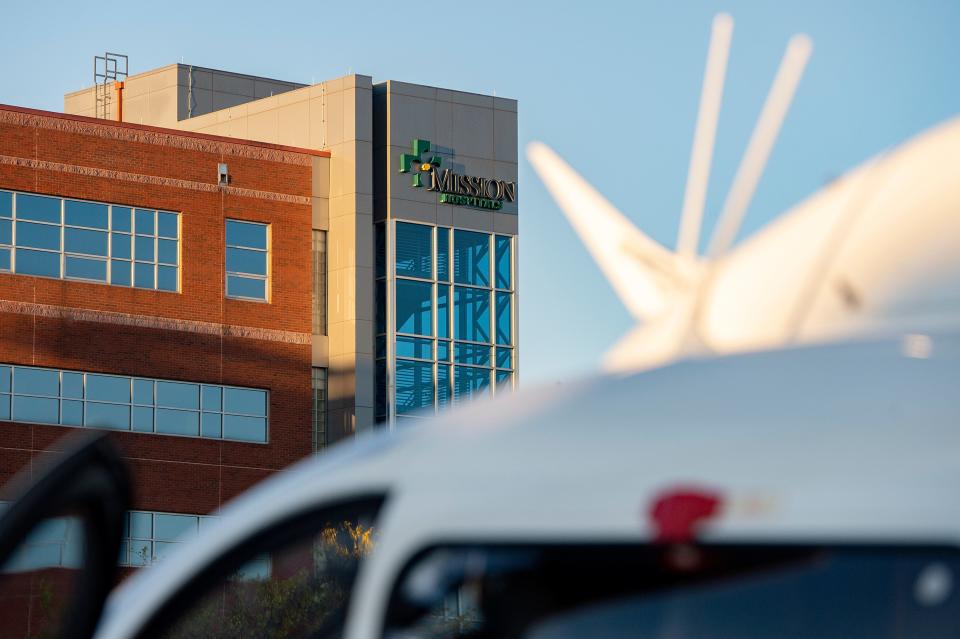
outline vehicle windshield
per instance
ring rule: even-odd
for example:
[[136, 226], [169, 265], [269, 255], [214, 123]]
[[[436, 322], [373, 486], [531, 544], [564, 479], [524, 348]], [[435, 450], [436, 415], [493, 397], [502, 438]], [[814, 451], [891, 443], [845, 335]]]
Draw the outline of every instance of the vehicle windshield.
[[405, 570], [392, 593], [383, 636], [393, 639], [440, 637], [564, 639], [579, 637], [675, 639], [896, 638], [960, 637], [960, 596], [956, 590], [960, 566], [960, 553], [951, 548], [886, 547], [718, 546], [554, 546], [538, 547], [498, 546], [474, 547], [439, 547], [423, 553]]
[[278, 638], [295, 637], [337, 637], [342, 634], [349, 598], [360, 563], [375, 544], [375, 518], [381, 502], [379, 497], [343, 507], [304, 515], [282, 522], [232, 550], [157, 612], [140, 636], [170, 639], [210, 639], [242, 637]]

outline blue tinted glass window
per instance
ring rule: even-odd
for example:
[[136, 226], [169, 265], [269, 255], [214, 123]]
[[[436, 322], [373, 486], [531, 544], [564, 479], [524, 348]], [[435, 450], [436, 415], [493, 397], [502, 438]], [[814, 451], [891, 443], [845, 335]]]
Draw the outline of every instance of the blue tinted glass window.
[[11, 388], [11, 368], [7, 366], [0, 366], [0, 392], [10, 392]]
[[155, 288], [155, 268], [153, 264], [147, 263], [138, 263], [140, 262], [134, 264], [134, 286], [141, 288]]
[[449, 231], [451, 229], [444, 227], [437, 227], [437, 279], [443, 281], [450, 281]]
[[129, 565], [134, 566], [142, 566], [149, 565], [153, 559], [153, 542], [146, 540], [132, 540], [129, 544]]
[[154, 244], [154, 237], [135, 236], [134, 256], [137, 261], [154, 261], [155, 257]]
[[0, 218], [7, 218], [12, 217], [12, 201], [13, 193], [5, 191], [0, 191]]
[[60, 227], [52, 225], [18, 221], [16, 225], [17, 242], [17, 246], [23, 247], [38, 248], [59, 251], [61, 246], [60, 241]]
[[479, 342], [490, 342], [490, 291], [455, 286], [454, 298], [455, 338]]
[[128, 233], [132, 231], [132, 226], [131, 222], [132, 216], [132, 209], [128, 207], [112, 206], [111, 209], [111, 228], [115, 231], [126, 232]]
[[460, 401], [476, 396], [489, 394], [490, 370], [485, 368], [477, 368], [462, 366], [455, 366], [455, 372], [454, 395], [455, 400]]
[[396, 356], [401, 357], [423, 359], [432, 359], [432, 340], [428, 339], [398, 336], [396, 342]]
[[230, 246], [251, 248], [267, 250], [267, 225], [258, 223], [244, 222], [233, 220], [226, 220], [226, 243]]
[[504, 289], [511, 289], [511, 241], [509, 237], [505, 236], [496, 236], [495, 243], [496, 287]]
[[16, 251], [16, 272], [21, 274], [34, 275], [49, 277], [60, 277], [60, 253], [43, 252], [18, 248]]
[[512, 362], [512, 349], [499, 347], [496, 350], [496, 366], [499, 368], [504, 368], [509, 369], [513, 367]]
[[203, 413], [201, 421], [201, 436], [209, 438], [222, 438], [222, 429], [221, 422], [222, 416], [218, 413]]
[[173, 240], [161, 239], [158, 242], [157, 248], [158, 262], [163, 264], [176, 265], [178, 262], [177, 247], [177, 241]]
[[136, 209], [134, 217], [135, 221], [135, 230], [136, 234], [154, 235], [156, 230], [155, 223], [155, 211], [139, 209]]
[[428, 283], [406, 280], [396, 280], [396, 331], [402, 333], [410, 333], [420, 335], [432, 335], [432, 285]]
[[397, 222], [396, 227], [396, 275], [401, 276], [410, 276], [428, 279], [432, 278], [432, 236], [433, 230], [431, 226]]
[[455, 353], [454, 355], [455, 363], [462, 364], [470, 364], [484, 366], [490, 366], [491, 357], [490, 354], [491, 347], [487, 346], [472, 344], [466, 344], [457, 342], [454, 346]]
[[490, 270], [489, 235], [472, 231], [454, 230], [454, 282], [481, 286], [490, 286]]
[[196, 534], [198, 531], [198, 517], [189, 515], [164, 514], [158, 513], [154, 516], [154, 539], [164, 541], [174, 541], [183, 536]]
[[132, 430], [139, 432], [153, 432], [153, 413], [154, 409], [146, 406], [133, 406], [132, 411]]
[[16, 217], [19, 219], [27, 219], [55, 223], [59, 224], [61, 221], [61, 200], [57, 198], [19, 193], [16, 196]]
[[199, 385], [186, 383], [159, 381], [156, 384], [156, 405], [164, 407], [174, 408], [199, 409]]
[[231, 247], [226, 249], [226, 267], [228, 271], [236, 273], [244, 273], [265, 276], [267, 273], [267, 253], [263, 251], [258, 251]]
[[224, 412], [235, 413], [258, 416], [266, 416], [266, 401], [267, 395], [266, 391], [246, 389], [232, 388], [226, 387], [223, 392]]
[[59, 401], [53, 398], [45, 398], [21, 396], [13, 396], [13, 404], [12, 417], [14, 421], [34, 422], [55, 424], [58, 423]]
[[437, 400], [438, 406], [443, 407], [450, 404], [452, 391], [451, 386], [451, 369], [450, 365], [442, 364], [438, 364], [437, 369]]
[[176, 267], [160, 265], [157, 268], [157, 289], [163, 291], [168, 291], [175, 292], [177, 289], [177, 271]]
[[496, 373], [496, 381], [498, 388], [498, 392], [501, 390], [508, 390], [512, 388], [512, 384], [513, 372], [498, 370]]
[[149, 539], [153, 538], [153, 514], [145, 512], [129, 512], [129, 537], [136, 538]]
[[438, 341], [437, 346], [437, 359], [441, 361], [449, 361], [451, 352], [450, 343], [445, 341]]
[[228, 439], [251, 442], [266, 442], [266, 420], [262, 417], [253, 417], [227, 414], [223, 416], [223, 422], [222, 426], [224, 439]]
[[66, 256], [64, 261], [65, 271], [65, 277], [70, 278], [90, 280], [106, 282], [107, 278], [107, 261], [89, 258], [82, 258], [70, 256]]
[[87, 374], [86, 385], [87, 399], [103, 401], [128, 403], [130, 400], [130, 379], [125, 377], [117, 377], [91, 374]]
[[107, 257], [108, 251], [108, 233], [101, 231], [73, 228], [64, 228], [64, 248], [66, 252]]
[[86, 406], [85, 422], [87, 426], [101, 428], [129, 430], [129, 419], [130, 407], [127, 405], [111, 404], [94, 402], [87, 401]]
[[0, 244], [11, 245], [12, 243], [12, 220], [6, 220], [0, 219]]
[[158, 227], [158, 235], [163, 238], [178, 239], [178, 215], [174, 213], [164, 212], [160, 211], [157, 219]]
[[437, 286], [437, 337], [450, 338], [450, 286], [441, 284]]
[[91, 202], [69, 200], [65, 200], [64, 209], [64, 221], [66, 225], [79, 226], [106, 230], [108, 227], [108, 205]]
[[83, 401], [61, 400], [61, 410], [60, 423], [64, 425], [75, 426], [83, 426]]
[[259, 299], [266, 299], [266, 281], [262, 279], [257, 279], [231, 275], [227, 277], [227, 296], [232, 297]]
[[10, 418], [10, 395], [0, 394], [0, 421], [8, 421]]
[[153, 380], [135, 379], [133, 381], [133, 402], [139, 404], [152, 405], [154, 402], [154, 384]]
[[131, 263], [127, 261], [122, 261], [112, 260], [110, 268], [111, 270], [111, 283], [115, 285], [128, 286], [131, 284]]
[[10, 262], [11, 250], [7, 248], [0, 248], [0, 270], [10, 270]]
[[511, 312], [512, 298], [512, 294], [496, 292], [496, 343], [508, 345], [511, 344], [512, 334], [512, 316]]
[[111, 238], [111, 253], [113, 258], [127, 259], [131, 259], [132, 255], [131, 244], [131, 240], [132, 236], [123, 234], [114, 233]]
[[14, 367], [13, 386], [13, 391], [18, 394], [39, 395], [57, 397], [59, 393], [59, 372], [55, 370], [38, 369], [34, 368]]
[[432, 363], [396, 360], [396, 407], [397, 413], [406, 413], [418, 411], [422, 409], [432, 407], [434, 391], [432, 376]]
[[202, 409], [206, 411], [216, 411], [218, 412], [222, 410], [222, 391], [220, 387], [210, 386], [202, 386], [201, 397]]
[[162, 408], [157, 408], [155, 412], [155, 432], [162, 433], [189, 436], [198, 436], [199, 432], [199, 413], [193, 411], [177, 410]]

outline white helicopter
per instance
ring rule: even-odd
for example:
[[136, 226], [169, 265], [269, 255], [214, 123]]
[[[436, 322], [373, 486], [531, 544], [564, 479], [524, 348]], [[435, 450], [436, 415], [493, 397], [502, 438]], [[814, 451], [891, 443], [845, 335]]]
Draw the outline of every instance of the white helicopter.
[[676, 249], [672, 252], [643, 233], [548, 147], [537, 142], [528, 146], [528, 158], [638, 325], [606, 354], [604, 368], [615, 371], [642, 370], [679, 358], [760, 350], [841, 339], [889, 335], [905, 330], [936, 330], [956, 325], [960, 311], [960, 136], [960, 118], [953, 119], [863, 163], [737, 245], [733, 244], [812, 50], [810, 39], [801, 34], [791, 39], [720, 214], [704, 257], [697, 250], [734, 21], [723, 13], [714, 19]]

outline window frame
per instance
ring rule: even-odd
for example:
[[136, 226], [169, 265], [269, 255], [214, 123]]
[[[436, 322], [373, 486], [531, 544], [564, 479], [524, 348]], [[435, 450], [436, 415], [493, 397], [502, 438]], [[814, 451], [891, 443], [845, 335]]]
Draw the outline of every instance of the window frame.
[[[75, 197], [4, 189], [0, 189], [1, 193], [9, 193], [11, 197], [10, 217], [0, 218], [11, 223], [10, 244], [0, 244], [0, 249], [10, 252], [8, 268], [0, 268], [0, 273], [77, 282], [178, 294], [182, 293], [182, 213], [158, 208], [151, 209], [140, 206], [83, 199]], [[21, 222], [58, 228], [59, 250], [17, 245], [17, 225]], [[26, 218], [21, 218], [18, 214], [20, 196], [34, 196], [59, 200], [59, 222]], [[17, 271], [17, 250], [33, 251], [57, 255], [58, 275], [47, 275]], [[105, 228], [89, 226], [67, 222], [67, 202], [97, 205], [106, 207], [107, 223]], [[104, 233], [106, 237], [106, 254], [81, 253], [67, 249], [66, 242], [68, 230]], [[154, 226], [152, 235], [137, 232], [131, 219], [130, 231], [114, 229], [114, 210], [130, 209], [132, 219], [137, 210], [153, 212]], [[67, 264], [70, 259], [102, 263], [104, 268], [104, 279], [80, 275], [67, 275]], [[151, 260], [137, 260], [134, 241], [138, 237], [151, 238], [153, 243], [153, 255]], [[158, 222], [160, 214], [174, 215], [176, 219], [176, 236], [172, 238], [161, 236]], [[159, 244], [161, 240], [176, 242], [176, 252], [175, 265], [159, 261]], [[153, 271], [152, 286], [136, 286], [135, 264], [149, 265]], [[127, 237], [130, 242], [130, 257], [114, 257], [114, 237]], [[175, 280], [173, 289], [159, 288], [160, 268], [174, 269]], [[129, 265], [130, 271], [127, 284], [114, 279], [115, 261]]]
[[[272, 299], [272, 223], [240, 218], [225, 218], [224, 229], [224, 297], [228, 299], [270, 304]], [[240, 271], [230, 271], [227, 264], [227, 255], [230, 248], [260, 252], [265, 254], [265, 274], [262, 275]], [[265, 228], [265, 249], [235, 244], [230, 244], [227, 240], [227, 229], [230, 222], [260, 226]], [[264, 283], [264, 298], [239, 295], [233, 295], [229, 293], [229, 283], [231, 275], [243, 279], [260, 281]]]
[[[176, 437], [183, 437], [261, 445], [268, 445], [270, 440], [271, 389], [246, 387], [224, 384], [165, 379], [141, 376], [24, 365], [2, 362], [0, 366], [0, 374], [9, 376], [9, 390], [0, 390], [0, 401], [7, 401], [9, 419], [5, 421], [62, 427], [112, 431]], [[16, 371], [17, 368], [52, 372], [57, 374], [57, 395], [52, 395], [16, 391]], [[196, 409], [159, 405], [157, 397], [157, 383], [184, 384], [198, 386], [199, 401]], [[126, 402], [104, 399], [90, 399], [87, 392], [88, 375], [126, 380], [130, 390], [130, 400]], [[15, 397], [49, 400], [57, 403], [57, 416], [55, 421], [43, 421], [19, 419], [14, 416], [14, 401]], [[166, 432], [157, 430], [157, 414], [159, 410], [178, 411], [197, 415], [198, 425], [197, 434]], [[264, 419], [263, 441], [224, 436], [223, 424], [230, 416]], [[226, 409], [225, 392], [229, 389], [264, 393], [264, 415]], [[127, 427], [118, 427], [87, 424], [87, 407], [90, 403], [98, 405], [126, 407], [127, 411]], [[81, 397], [64, 395], [64, 379], [65, 375], [81, 375]], [[204, 435], [203, 416], [208, 414], [220, 415], [220, 436]], [[220, 396], [219, 410], [208, 410], [204, 404], [203, 396], [205, 387], [219, 388]], [[64, 423], [64, 402], [81, 404], [80, 424]], [[138, 408], [151, 410], [151, 430], [142, 430], [134, 427], [135, 413]], [[137, 399], [135, 387], [137, 381], [150, 383], [151, 403], [145, 403]]]

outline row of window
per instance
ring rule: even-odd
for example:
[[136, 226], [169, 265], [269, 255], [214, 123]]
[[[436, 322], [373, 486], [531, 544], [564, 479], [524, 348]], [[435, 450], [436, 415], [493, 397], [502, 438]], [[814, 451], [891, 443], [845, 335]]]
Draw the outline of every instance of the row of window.
[[[178, 546], [195, 538], [204, 528], [217, 520], [217, 516], [180, 514], [143, 511], [130, 511], [126, 513], [119, 559], [119, 564], [129, 566], [146, 566], [163, 560]], [[268, 578], [271, 573], [271, 561], [269, 556], [261, 556], [247, 563], [238, 572], [236, 577], [244, 579], [255, 579]]]
[[476, 397], [489, 395], [492, 387], [508, 391], [512, 387], [513, 371], [471, 366], [442, 364], [411, 360], [397, 359], [395, 373], [396, 414], [400, 416], [412, 413], [429, 412], [434, 408], [441, 409], [451, 404]]
[[[150, 565], [164, 559], [178, 546], [194, 538], [208, 525], [217, 520], [215, 516], [195, 515], [140, 511], [130, 511], [125, 514], [123, 533], [118, 561], [119, 565], [136, 567]], [[51, 568], [80, 568], [83, 562], [84, 532], [81, 520], [74, 517], [59, 517], [44, 521], [31, 532], [20, 549], [0, 570], [8, 573], [23, 572]], [[247, 563], [238, 572], [237, 577], [246, 579], [269, 578], [271, 571], [271, 561], [267, 555]], [[8, 503], [0, 503], [0, 513], [8, 507]]]
[[[180, 246], [181, 226], [179, 213], [9, 191], [0, 191], [0, 270], [19, 274], [105, 283], [109, 285], [179, 292]], [[269, 225], [227, 219], [225, 233], [225, 284], [227, 296], [246, 300], [269, 301]]]
[[[395, 276], [431, 280], [506, 290], [513, 290], [513, 278], [511, 264], [511, 237], [465, 230], [401, 222], [396, 224], [395, 253]], [[378, 277], [385, 277], [385, 273], [378, 272]], [[385, 250], [385, 246], [378, 246], [378, 250]], [[381, 235], [377, 242], [384, 242]]]
[[33, 367], [0, 365], [0, 420], [99, 428], [265, 443], [268, 435], [268, 391], [256, 389], [91, 373]]
[[[512, 344], [512, 311], [513, 293], [472, 287], [454, 286], [397, 278], [395, 288], [395, 331], [399, 334], [434, 336], [442, 338], [507, 345]], [[378, 297], [383, 298], [386, 292], [379, 286]], [[385, 299], [378, 299], [378, 304], [385, 304]]]

